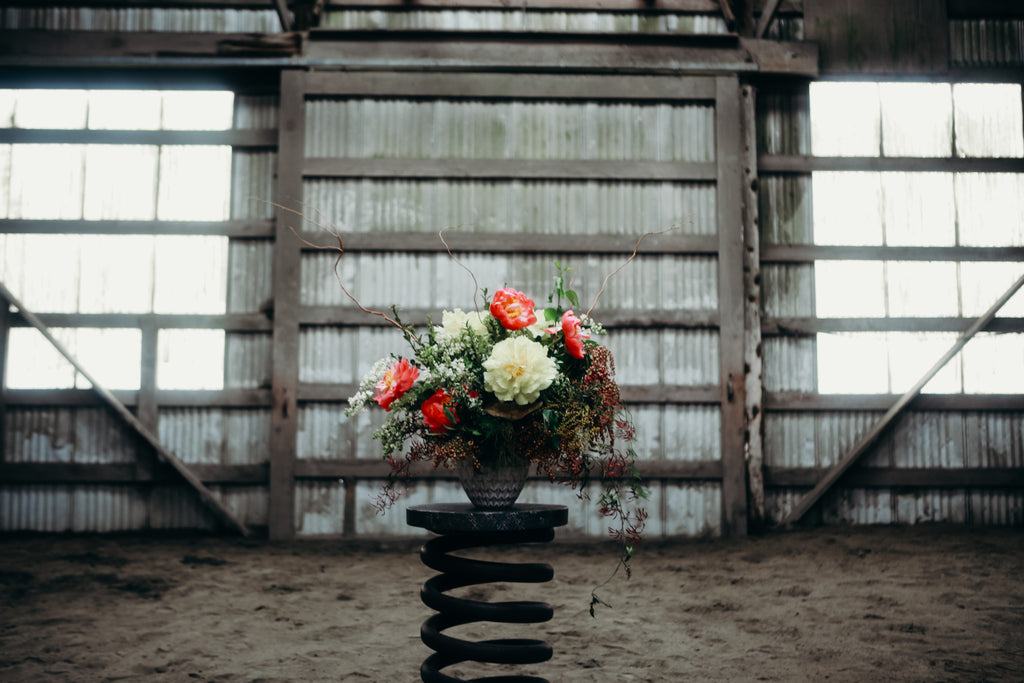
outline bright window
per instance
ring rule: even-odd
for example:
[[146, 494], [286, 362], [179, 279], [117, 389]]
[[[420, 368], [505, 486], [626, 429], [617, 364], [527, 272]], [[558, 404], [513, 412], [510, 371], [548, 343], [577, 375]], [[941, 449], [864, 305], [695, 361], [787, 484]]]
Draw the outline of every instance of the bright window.
[[[221, 221], [230, 218], [231, 147], [222, 145], [32, 143], [0, 145], [0, 219], [112, 221]], [[220, 314], [226, 309], [227, 238], [212, 236], [184, 236], [0, 233], [0, 280], [34, 313], [137, 313]], [[25, 90], [0, 90], [0, 127], [43, 130], [223, 130], [232, 128], [234, 97], [229, 91]], [[159, 385], [165, 388], [219, 388], [223, 386], [223, 331], [165, 330], [160, 333]], [[139, 329], [102, 330], [66, 329], [61, 332], [68, 347], [100, 382], [112, 389], [139, 388], [141, 336]], [[5, 385], [12, 388], [80, 388], [84, 382], [35, 330], [14, 328], [11, 335]], [[183, 360], [193, 353], [194, 363]]]
[[[815, 244], [926, 247], [1024, 247], [1024, 173], [952, 172], [938, 170], [917, 172], [825, 171], [812, 174]], [[870, 83], [812, 83], [810, 90], [812, 150], [818, 157], [1024, 157], [1024, 133], [1020, 84]], [[1014, 262], [829, 260], [815, 263], [815, 303], [818, 318], [898, 317], [909, 318], [977, 317], [1024, 272], [1024, 264]], [[861, 332], [818, 334], [818, 390], [823, 393], [903, 393], [955, 342], [956, 334], [932, 332]], [[1024, 334], [978, 336], [925, 387], [925, 392], [1018, 393], [1024, 385]], [[998, 312], [1001, 317], [1024, 316], [1024, 292], [1020, 292]]]

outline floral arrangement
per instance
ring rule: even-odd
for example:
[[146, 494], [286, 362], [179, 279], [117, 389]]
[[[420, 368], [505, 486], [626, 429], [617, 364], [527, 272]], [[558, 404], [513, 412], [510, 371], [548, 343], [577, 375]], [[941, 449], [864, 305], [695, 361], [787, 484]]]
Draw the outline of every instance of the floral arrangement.
[[[408, 356], [389, 356], [378, 360], [364, 377], [346, 412], [351, 416], [375, 404], [389, 413], [385, 424], [373, 434], [381, 443], [392, 473], [377, 502], [382, 512], [395, 502], [411, 476], [411, 464], [422, 461], [452, 468], [469, 461], [477, 468], [493, 467], [508, 459], [526, 459], [554, 481], [568, 485], [586, 498], [589, 482], [599, 480], [602, 488], [596, 506], [609, 521], [609, 534], [623, 546], [618, 565], [629, 575], [634, 546], [641, 540], [647, 513], [639, 504], [646, 496], [635, 468], [634, 430], [622, 406], [611, 352], [593, 339], [606, 332], [587, 312], [578, 316], [579, 302], [576, 292], [566, 287], [568, 269], [555, 262], [554, 287], [543, 309], [523, 292], [505, 286], [490, 296], [484, 289], [481, 309], [444, 311], [439, 325], [429, 321], [426, 330], [418, 333], [413, 326], [402, 324], [394, 307], [391, 316], [371, 310], [400, 328], [409, 346]], [[590, 612], [600, 600], [594, 593]]]

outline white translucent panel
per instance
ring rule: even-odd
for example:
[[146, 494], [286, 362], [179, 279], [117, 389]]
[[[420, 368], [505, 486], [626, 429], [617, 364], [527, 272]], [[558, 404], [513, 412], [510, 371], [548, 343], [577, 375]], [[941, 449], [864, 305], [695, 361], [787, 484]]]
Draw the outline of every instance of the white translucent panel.
[[885, 217], [884, 221], [885, 241], [888, 246], [951, 246], [955, 244], [955, 214], [952, 173], [883, 173], [882, 178]]
[[[903, 394], [924, 376], [956, 341], [957, 335], [950, 333], [931, 333], [891, 332], [887, 335], [891, 380], [890, 393]], [[924, 387], [922, 391], [930, 393], [959, 393], [962, 389], [959, 358], [953, 357]]]
[[815, 309], [819, 317], [882, 317], [886, 315], [883, 269], [882, 263], [877, 261], [815, 261]]
[[224, 357], [224, 332], [219, 330], [174, 329], [159, 331], [158, 339], [157, 386], [162, 389], [180, 389], [217, 390], [223, 388]]
[[154, 240], [155, 255], [154, 311], [158, 313], [186, 313], [219, 314], [225, 312], [227, 272], [227, 238], [211, 236], [157, 236]]
[[229, 219], [231, 159], [231, 148], [227, 146], [162, 146], [160, 153], [159, 172], [160, 176], [156, 218], [163, 220], [221, 221]]
[[1021, 86], [1017, 84], [966, 83], [953, 85], [953, 97], [957, 155], [969, 157], [1024, 157], [1024, 124], [1022, 120]]
[[962, 351], [964, 372], [964, 391], [968, 393], [1003, 393], [1018, 394], [1024, 391], [1024, 334], [987, 334], [983, 333], [971, 340]]
[[881, 245], [883, 241], [883, 207], [881, 174], [868, 172], [814, 172], [812, 178], [814, 244], [831, 245]]
[[8, 128], [13, 126], [16, 91], [7, 89], [0, 89], [0, 128]]
[[889, 384], [888, 371], [888, 357], [885, 333], [818, 333], [817, 339], [818, 387], [820, 393], [858, 394], [887, 393]]
[[9, 145], [4, 145], [0, 144], [0, 219], [8, 218], [10, 207], [10, 184], [11, 161], [12, 147]]
[[[73, 367], [54, 347], [43, 335], [33, 328], [13, 328], [9, 331], [5, 386], [12, 389], [70, 388], [74, 386], [75, 372]], [[70, 351], [75, 330], [50, 328], [51, 333]]]
[[[101, 386], [108, 389], [138, 389], [140, 384], [141, 352], [141, 332], [137, 329], [100, 329], [84, 328], [77, 330], [77, 343], [73, 354], [85, 370], [92, 375]], [[76, 381], [77, 387], [90, 387], [89, 382], [80, 376]]]
[[79, 286], [79, 236], [62, 234], [41, 235], [7, 234], [4, 249], [0, 257], [0, 279], [28, 310], [35, 312], [61, 313], [76, 312], [78, 308]]
[[842, 83], [821, 82], [810, 84], [811, 138], [813, 154], [817, 156], [878, 156], [880, 152], [880, 110], [878, 85], [874, 83]]
[[879, 88], [881, 106], [882, 146], [883, 156], [946, 157], [951, 156], [952, 144], [952, 110], [950, 85], [945, 83], [880, 83]]
[[21, 128], [58, 129], [80, 129], [85, 127], [87, 107], [87, 93], [83, 90], [21, 90], [17, 92], [14, 119], [14, 126]]
[[[960, 264], [961, 276], [961, 292], [964, 317], [978, 317], [988, 310], [1003, 293], [1024, 274], [1024, 264], [1017, 262], [965, 262]], [[1001, 317], [1024, 317], [1024, 288], [1021, 288], [996, 314]]]
[[9, 217], [29, 219], [79, 219], [82, 215], [83, 172], [85, 149], [84, 145], [42, 144], [18, 144], [11, 147]]
[[79, 311], [85, 313], [144, 313], [152, 311], [154, 242], [153, 236], [82, 235], [80, 239], [81, 267], [81, 278], [79, 288]]
[[1024, 246], [1024, 174], [998, 173], [962, 173], [955, 176], [957, 215], [959, 227], [959, 244], [967, 246]]
[[160, 128], [161, 119], [162, 97], [160, 91], [97, 90], [88, 92], [88, 128], [93, 129], [138, 130], [155, 130]]
[[234, 97], [231, 91], [165, 91], [163, 95], [163, 113], [162, 128], [170, 130], [225, 130], [232, 128], [233, 106]]
[[88, 145], [86, 149], [86, 162], [83, 217], [87, 220], [151, 220], [155, 217], [156, 191], [156, 175], [158, 152], [157, 146], [115, 145]]
[[886, 272], [888, 296], [888, 314], [893, 317], [932, 317], [955, 316], [959, 314], [956, 264], [952, 262], [911, 262], [891, 262], [886, 265]]

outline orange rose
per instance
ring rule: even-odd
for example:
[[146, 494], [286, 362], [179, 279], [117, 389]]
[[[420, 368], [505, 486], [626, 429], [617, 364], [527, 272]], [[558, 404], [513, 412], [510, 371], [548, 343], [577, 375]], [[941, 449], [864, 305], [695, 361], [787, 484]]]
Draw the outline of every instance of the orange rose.
[[375, 401], [388, 412], [392, 402], [400, 397], [410, 389], [419, 375], [418, 369], [410, 364], [408, 360], [403, 358], [388, 368], [381, 380], [376, 385]]
[[583, 339], [589, 338], [589, 335], [581, 333], [581, 320], [570, 310], [564, 313], [561, 320], [561, 325], [565, 340], [567, 352], [572, 356], [579, 359], [584, 357], [584, 348]]
[[501, 322], [504, 327], [509, 330], [517, 330], [532, 325], [538, 321], [534, 310], [534, 302], [521, 292], [511, 288], [503, 288], [496, 292], [490, 306], [490, 313]]
[[439, 434], [443, 433], [449, 428], [454, 426], [454, 422], [445, 411], [445, 406], [450, 402], [452, 397], [445, 392], [443, 388], [439, 388], [435, 393], [422, 404], [421, 409], [426, 424], [432, 433]]

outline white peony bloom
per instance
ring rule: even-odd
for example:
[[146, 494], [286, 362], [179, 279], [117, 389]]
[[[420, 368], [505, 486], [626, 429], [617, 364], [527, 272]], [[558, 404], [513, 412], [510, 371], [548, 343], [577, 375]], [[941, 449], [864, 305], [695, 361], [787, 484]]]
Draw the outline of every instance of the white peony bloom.
[[519, 336], [505, 339], [494, 345], [491, 355], [483, 364], [485, 389], [493, 393], [500, 401], [513, 401], [520, 405], [527, 405], [537, 400], [541, 391], [549, 387], [557, 376], [557, 370], [553, 359], [549, 358], [545, 348], [540, 344], [526, 337]]
[[463, 312], [459, 307], [451, 311], [442, 311], [442, 324], [436, 328], [437, 334], [442, 337], [453, 338], [458, 336], [467, 325], [474, 332], [479, 335], [487, 335], [484, 314], [476, 312]]

